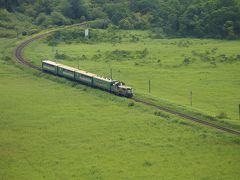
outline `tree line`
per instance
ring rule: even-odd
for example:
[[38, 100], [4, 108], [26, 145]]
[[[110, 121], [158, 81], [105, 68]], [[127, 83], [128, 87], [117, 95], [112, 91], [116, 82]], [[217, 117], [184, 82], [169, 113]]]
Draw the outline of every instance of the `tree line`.
[[175, 37], [188, 37], [211, 38], [235, 39], [240, 37], [240, 3], [236, 0], [153, 0], [70, 0], [0, 0], [0, 8], [5, 9], [10, 12], [20, 12], [32, 18], [32, 23], [40, 27], [57, 26], [82, 22], [92, 20], [101, 19], [103, 24], [99, 24], [99, 26], [105, 28], [109, 26], [124, 29], [151, 29], [159, 33], [163, 33]]

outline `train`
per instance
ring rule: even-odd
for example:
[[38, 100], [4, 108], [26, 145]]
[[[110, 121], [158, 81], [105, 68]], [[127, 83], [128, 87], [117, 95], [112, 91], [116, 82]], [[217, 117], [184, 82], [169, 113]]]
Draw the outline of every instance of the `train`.
[[130, 98], [134, 97], [133, 96], [133, 90], [132, 88], [127, 86], [122, 82], [115, 80], [103, 77], [86, 71], [67, 66], [53, 61], [47, 60], [43, 60], [42, 63], [42, 70], [46, 72], [51, 73], [58, 76], [64, 77], [71, 80], [93, 87], [107, 91], [116, 95], [125, 97]]

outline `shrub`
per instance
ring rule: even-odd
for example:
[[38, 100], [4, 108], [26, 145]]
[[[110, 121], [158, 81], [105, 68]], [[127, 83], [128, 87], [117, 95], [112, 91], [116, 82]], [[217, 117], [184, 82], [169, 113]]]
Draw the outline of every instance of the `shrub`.
[[189, 47], [192, 43], [188, 41], [183, 40], [179, 42], [178, 41], [177, 46], [182, 47]]
[[160, 111], [155, 111], [154, 114], [155, 116], [159, 116], [167, 119], [169, 118], [169, 115]]
[[150, 161], [144, 161], [143, 166], [145, 167], [149, 167], [153, 165]]
[[228, 117], [226, 113], [225, 112], [221, 112], [220, 114], [216, 116], [217, 118], [222, 119], [227, 119]]
[[109, 23], [110, 25], [110, 20], [106, 19], [108, 20], [102, 19], [99, 19], [92, 21], [89, 23], [92, 29], [93, 28], [97, 28], [104, 29], [108, 28]]
[[35, 34], [39, 32], [41, 30], [35, 29], [30, 29], [28, 32], [29, 35]]
[[4, 29], [0, 28], [0, 37], [3, 38], [11, 38], [16, 37], [17, 33], [11, 30]]
[[110, 52], [106, 52], [105, 54], [106, 58], [113, 60], [123, 60], [127, 59], [132, 58], [132, 53], [129, 51], [124, 50], [120, 50], [116, 49], [116, 50]]
[[130, 42], [138, 42], [139, 41], [139, 37], [135, 36], [136, 35], [131, 35], [131, 39]]
[[61, 13], [55, 11], [51, 13], [52, 24], [60, 26], [63, 25], [70, 24], [71, 23], [69, 19], [62, 15]]
[[152, 32], [150, 36], [150, 37], [154, 39], [161, 39], [165, 37], [164, 30], [161, 28], [155, 28], [151, 30], [153, 31]]
[[128, 102], [128, 107], [133, 107], [135, 105], [134, 102], [130, 102], [129, 104]]
[[148, 49], [146, 47], [144, 50], [140, 51], [136, 51], [137, 55], [138, 53], [137, 57], [141, 59], [145, 58], [149, 53]]
[[11, 60], [11, 57], [7, 56], [4, 56], [3, 59], [3, 63], [6, 64], [10, 64]]
[[215, 68], [216, 66], [217, 65], [215, 61], [211, 61], [210, 64], [214, 66]]
[[57, 50], [55, 56], [56, 59], [60, 59], [63, 60], [67, 58], [67, 55], [63, 54], [59, 54]]
[[147, 48], [145, 48], [142, 52], [142, 56], [145, 57], [149, 54], [149, 52]]
[[8, 62], [9, 60], [10, 62], [11, 58], [12, 57], [6, 56], [2, 59], [4, 59], [4, 61]]
[[188, 65], [192, 62], [191, 61], [189, 57], [185, 57], [182, 64], [187, 65]]
[[210, 51], [214, 54], [216, 54], [216, 51], [219, 49], [215, 47], [216, 48], [214, 48]]
[[134, 27], [132, 23], [130, 22], [128, 18], [124, 19], [123, 19], [119, 22], [120, 28], [125, 29], [133, 29]]
[[25, 31], [23, 31], [22, 34], [24, 36], [26, 36], [28, 33]]
[[240, 54], [238, 54], [237, 56], [236, 54], [236, 58], [239, 62], [240, 60]]

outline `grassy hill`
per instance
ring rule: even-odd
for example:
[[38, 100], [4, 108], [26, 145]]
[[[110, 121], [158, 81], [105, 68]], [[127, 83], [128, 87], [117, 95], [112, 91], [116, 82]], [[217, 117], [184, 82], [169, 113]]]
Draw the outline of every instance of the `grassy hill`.
[[[240, 163], [240, 137], [232, 135], [194, 123], [126, 99], [54, 76], [34, 71], [17, 63], [13, 56], [13, 50], [19, 43], [33, 34], [55, 28], [59, 28], [57, 32], [45, 39], [34, 43], [25, 49], [24, 55], [34, 64], [40, 65], [43, 59], [55, 60], [60, 63], [83, 69], [110, 78], [110, 69], [113, 69], [113, 78], [123, 81], [134, 88], [134, 92], [137, 96], [151, 101], [201, 118], [222, 125], [240, 130], [238, 115], [240, 80], [240, 40], [228, 41], [240, 38], [240, 3], [236, 0], [150, 0], [37, 0], [0, 0], [0, 179], [144, 179], [238, 179], [240, 175], [239, 167]], [[90, 39], [83, 38], [84, 28], [60, 29], [66, 25], [91, 21], [91, 28], [101, 29], [90, 29]], [[193, 107], [190, 106], [190, 92], [193, 92]], [[152, 82], [151, 93], [148, 92], [148, 80]], [[217, 38], [215, 39], [197, 39], [199, 38]]]
[[[122, 98], [59, 78], [33, 71], [16, 64], [11, 57], [12, 51], [18, 40], [1, 39], [0, 44], [1, 48], [0, 65], [0, 95], [1, 99], [0, 108], [0, 175], [2, 179], [150, 179], [237, 179], [239, 175], [239, 148], [240, 138], [233, 136], [171, 116], [160, 117], [155, 115], [156, 110], [137, 103], [133, 106], [129, 106], [130, 100]], [[153, 88], [152, 96], [169, 98], [171, 93], [176, 102], [181, 100], [180, 93], [184, 93], [184, 88], [179, 88], [180, 94], [171, 92], [167, 93], [161, 85], [169, 86], [175, 82], [177, 87], [181, 87], [178, 81], [170, 81], [166, 79], [166, 72], [170, 73], [170, 77], [180, 79], [184, 82], [188, 82], [188, 78], [183, 74], [191, 72], [193, 80], [199, 78], [196, 72], [203, 71], [201, 66], [207, 66], [210, 72], [209, 79], [202, 81], [210, 83], [213, 90], [209, 101], [213, 100], [212, 96], [217, 97], [215, 90], [215, 85], [212, 81], [222, 72], [227, 81], [229, 76], [236, 78], [236, 71], [231, 76], [227, 70], [228, 66], [224, 67], [217, 63], [217, 67], [198, 61], [187, 66], [181, 66], [177, 68], [171, 67], [182, 62], [182, 59], [175, 60], [175, 52], [182, 51], [182, 47], [175, 46], [173, 42], [190, 41], [193, 45], [189, 51], [187, 47], [185, 51], [188, 56], [193, 48], [218, 46], [219, 49], [228, 43], [239, 43], [237, 42], [218, 42], [206, 40], [202, 41], [203, 45], [199, 44], [199, 40], [157, 40], [150, 44], [150, 39], [145, 38], [147, 32], [133, 32], [145, 37], [135, 44], [124, 42], [114, 45], [110, 43], [84, 44], [70, 44], [60, 43], [54, 50], [45, 43], [41, 42], [35, 43], [25, 51], [25, 55], [37, 64], [40, 59], [54, 57], [56, 48], [60, 54], [64, 54], [68, 57], [60, 62], [76, 66], [77, 62], [74, 58], [85, 55], [87, 60], [80, 61], [83, 68], [95, 72], [108, 75], [108, 62], [114, 70], [114, 76], [134, 86], [139, 94], [146, 94], [146, 88], [140, 88], [142, 82], [149, 78], [142, 80], [141, 69], [145, 69], [145, 74], [152, 72], [158, 76], [159, 84], [153, 79], [156, 84]], [[110, 59], [104, 58], [106, 54], [115, 55], [115, 49], [129, 51], [135, 55], [138, 45], [141, 51], [147, 48], [150, 54], [143, 59], [124, 60]], [[225, 87], [230, 92], [239, 85], [232, 81], [231, 88]], [[158, 47], [165, 54], [161, 54], [160, 62], [156, 61], [158, 53]], [[104, 55], [101, 59], [91, 58], [90, 54], [94, 56], [100, 54]], [[208, 103], [198, 98], [195, 107], [199, 101], [206, 106]], [[226, 49], [227, 56], [235, 54]], [[217, 81], [217, 86], [223, 85], [223, 81]], [[225, 96], [223, 105], [229, 101]], [[209, 104], [209, 108], [214, 113], [214, 108]], [[190, 84], [197, 85], [197, 79]], [[239, 64], [233, 64], [231, 68], [233, 69]], [[176, 47], [173, 53], [170, 47]], [[222, 101], [220, 97], [215, 101]], [[161, 91], [156, 89], [161, 87]], [[236, 97], [231, 93], [231, 97]], [[161, 61], [162, 66], [158, 65]]]
[[[191, 177], [208, 178], [233, 178], [238, 176], [238, 166], [239, 158], [238, 153], [239, 139], [223, 135], [204, 127], [182, 123], [177, 123], [171, 120], [163, 119], [154, 115], [151, 109], [138, 105], [128, 108], [128, 100], [119, 98], [106, 93], [79, 85], [72, 88], [72, 83], [47, 75], [41, 76], [37, 74], [33, 75], [27, 70], [21, 70], [1, 59], [1, 86], [1, 139], [1, 168], [0, 172], [2, 179], [22, 179], [64, 178], [111, 179], [115, 177], [137, 179], [149, 179], [165, 177], [182, 179]], [[5, 47], [8, 41], [2, 39], [1, 47]]]
[[[190, 91], [193, 91], [193, 110], [224, 119], [228, 119], [234, 123], [239, 124], [238, 115], [238, 106], [240, 97], [238, 92], [239, 86], [239, 70], [240, 66], [239, 41], [228, 41], [203, 39], [158, 39], [152, 38], [152, 33], [148, 31], [120, 31], [114, 32], [115, 36], [110, 32], [102, 30], [98, 31], [93, 29], [91, 32], [93, 37], [89, 41], [78, 39], [71, 40], [71, 36], [61, 36], [67, 43], [61, 43], [56, 46], [49, 46], [45, 40], [35, 43], [26, 49], [25, 54], [31, 61], [39, 65], [43, 59], [57, 59], [58, 62], [76, 67], [80, 64], [80, 68], [91, 72], [110, 77], [110, 69], [113, 68], [113, 77], [123, 81], [132, 86], [137, 94], [157, 99], [166, 103], [173, 103], [183, 105], [190, 109]], [[148, 81], [152, 80], [152, 90], [150, 96], [148, 92]], [[101, 34], [102, 39], [98, 39], [97, 33]], [[50, 38], [50, 42], [59, 40]], [[84, 29], [78, 29], [79, 32], [84, 32]], [[113, 38], [108, 39], [108, 36]]]

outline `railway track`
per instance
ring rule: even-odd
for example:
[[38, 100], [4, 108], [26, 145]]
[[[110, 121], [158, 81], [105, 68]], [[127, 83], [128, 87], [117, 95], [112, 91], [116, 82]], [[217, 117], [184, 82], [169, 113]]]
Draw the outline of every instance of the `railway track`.
[[144, 100], [133, 97], [132, 99], [137, 102], [150, 106], [154, 107], [160, 110], [177, 116], [194, 122], [211, 127], [228, 133], [238, 135], [240, 136], [240, 132], [236, 130], [235, 130], [225, 127], [206, 121], [196, 118], [186, 114], [176, 111], [172, 109], [167, 108], [162, 106], [156, 105], [152, 103], [144, 101]]
[[32, 38], [23, 42], [17, 46], [14, 50], [14, 55], [20, 64], [22, 64], [34, 69], [39, 70], [37, 71], [41, 71], [43, 70], [39, 67], [35, 65], [34, 65], [28, 61], [28, 60], [24, 58], [23, 53], [24, 48], [30, 44], [31, 43], [39, 39], [41, 39], [45, 37], [49, 34], [51, 33], [47, 33], [45, 34], [39, 35]]
[[[181, 118], [183, 118], [199, 124], [203, 125], [219, 130], [223, 131], [223, 132], [235, 135], [240, 136], [240, 131], [239, 131], [222, 126], [203, 120], [197, 118], [183, 113], [177, 111], [163, 106], [156, 105], [150, 102], [148, 102], [142, 99], [136, 98], [138, 97], [133, 97], [132, 100], [134, 100], [136, 102], [144, 104], [166, 112], [172, 114]], [[34, 41], [41, 39], [47, 36], [53, 32], [54, 31], [50, 32], [47, 32], [47, 33], [36, 36], [25, 41], [18, 45], [14, 50], [14, 55], [19, 63], [29, 67], [36, 70], [41, 71], [42, 71], [42, 68], [35, 65], [30, 62], [25, 58], [24, 59], [23, 52], [24, 48]], [[74, 26], [70, 26], [68, 27], [72, 27]], [[80, 25], [75, 25], [78, 26]]]

